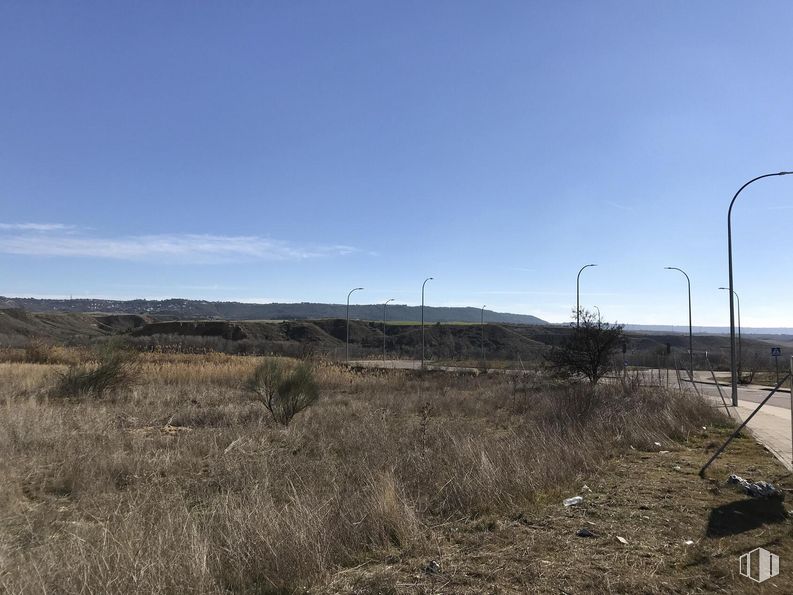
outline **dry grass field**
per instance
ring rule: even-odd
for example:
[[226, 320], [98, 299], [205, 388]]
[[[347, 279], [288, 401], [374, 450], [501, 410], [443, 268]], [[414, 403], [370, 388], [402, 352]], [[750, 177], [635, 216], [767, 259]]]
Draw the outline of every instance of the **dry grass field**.
[[[735, 555], [764, 544], [793, 560], [790, 523], [785, 512], [738, 510], [745, 520], [762, 519], [738, 532], [712, 511], [747, 499], [723, 486], [728, 471], [793, 486], [781, 468], [750, 439], [739, 439], [715, 467], [710, 482], [696, 477], [696, 470], [726, 431], [725, 420], [708, 405], [690, 395], [616, 384], [599, 387], [561, 385], [538, 374], [518, 376], [351, 370], [337, 364], [314, 363], [322, 398], [285, 427], [276, 424], [244, 386], [260, 359], [246, 356], [145, 354], [136, 361], [128, 384], [102, 397], [63, 398], [55, 387], [67, 367], [91, 358], [90, 352], [61, 349], [40, 354], [6, 350], [0, 364], [0, 590], [9, 593], [372, 593], [591, 592], [645, 593], [730, 592], [740, 586]], [[584, 494], [584, 504], [564, 509], [562, 498]], [[575, 537], [580, 528], [590, 528], [594, 538]]]

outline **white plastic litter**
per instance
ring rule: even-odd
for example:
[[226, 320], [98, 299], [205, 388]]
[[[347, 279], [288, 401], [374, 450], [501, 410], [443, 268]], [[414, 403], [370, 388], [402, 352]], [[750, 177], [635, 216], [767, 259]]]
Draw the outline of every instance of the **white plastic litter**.
[[621, 543], [627, 546], [628, 542], [624, 537], [618, 536], [615, 538]]
[[581, 496], [576, 496], [564, 500], [563, 503], [565, 507], [568, 507], [577, 505], [582, 503], [583, 501], [583, 497]]
[[747, 495], [757, 498], [777, 498], [784, 499], [784, 493], [777, 488], [772, 484], [762, 481], [752, 483], [732, 473], [728, 479], [728, 483], [741, 487]]

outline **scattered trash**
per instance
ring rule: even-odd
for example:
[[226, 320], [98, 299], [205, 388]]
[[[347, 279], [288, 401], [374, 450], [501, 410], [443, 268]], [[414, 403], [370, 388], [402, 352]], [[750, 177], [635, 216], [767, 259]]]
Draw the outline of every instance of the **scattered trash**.
[[687, 540], [683, 543], [685, 543], [685, 545], [693, 545], [694, 543], [694, 541], [692, 540]]
[[624, 538], [620, 536], [617, 536], [616, 539], [621, 543], [625, 545], [629, 544], [628, 543], [628, 541]]
[[672, 468], [676, 471], [681, 471], [681, 467], [680, 465], [676, 465]]
[[437, 574], [441, 572], [441, 568], [437, 561], [431, 559], [428, 563], [424, 569], [424, 572], [430, 574]]
[[593, 491], [585, 484], [584, 486], [583, 484], [581, 491], [585, 493], [589, 493]]
[[752, 483], [732, 473], [727, 480], [729, 484], [740, 486], [749, 497], [760, 498], [778, 498], [784, 500], [784, 493], [772, 484], [762, 481]]
[[655, 446], [661, 447], [663, 445], [659, 442], [654, 442]]
[[659, 451], [659, 454], [667, 454], [671, 451], [665, 450], [661, 450], [663, 451]]
[[704, 430], [707, 430], [707, 427], [706, 426], [702, 426], [703, 431]]
[[584, 538], [591, 538], [595, 537], [595, 534], [589, 530], [585, 528], [581, 528], [576, 532], [576, 536]]
[[568, 507], [577, 505], [583, 502], [583, 497], [581, 496], [576, 496], [564, 500], [563, 503], [565, 507]]

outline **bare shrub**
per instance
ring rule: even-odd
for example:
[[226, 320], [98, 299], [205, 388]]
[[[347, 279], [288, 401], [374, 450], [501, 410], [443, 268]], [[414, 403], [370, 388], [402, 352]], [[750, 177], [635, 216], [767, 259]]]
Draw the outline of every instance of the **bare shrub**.
[[25, 353], [24, 360], [28, 363], [45, 364], [54, 362], [53, 346], [40, 339], [32, 339], [25, 349]]
[[553, 347], [546, 357], [547, 364], [553, 371], [564, 376], [584, 376], [594, 385], [608, 372], [611, 365], [612, 358], [623, 338], [623, 326], [604, 322], [589, 311], [581, 309], [580, 314], [580, 321], [563, 340], [560, 346]]
[[287, 371], [279, 359], [267, 358], [262, 364], [257, 367], [248, 383], [248, 388], [255, 393], [276, 422], [286, 427], [298, 413], [314, 404], [319, 399], [319, 388], [314, 378], [313, 368], [308, 364], [304, 362]]

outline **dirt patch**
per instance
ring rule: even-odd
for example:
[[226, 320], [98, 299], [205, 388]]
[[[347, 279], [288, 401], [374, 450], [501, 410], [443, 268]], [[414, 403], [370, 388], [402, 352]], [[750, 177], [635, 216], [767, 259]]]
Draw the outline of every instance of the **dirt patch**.
[[[427, 528], [428, 541], [433, 544], [432, 551], [412, 556], [393, 556], [364, 562], [360, 567], [341, 571], [316, 592], [379, 593], [676, 593], [791, 592], [793, 571], [783, 566], [781, 575], [758, 586], [738, 573], [738, 556], [762, 546], [786, 560], [793, 559], [792, 523], [789, 512], [793, 505], [793, 478], [765, 449], [749, 437], [735, 441], [704, 480], [697, 473], [715, 443], [723, 439], [727, 432], [709, 430], [692, 437], [676, 451], [662, 453], [633, 450], [590, 476], [580, 493], [585, 502], [566, 509], [561, 502], [566, 493], [532, 510], [515, 511], [511, 516], [447, 521]], [[729, 473], [770, 481], [786, 490], [788, 502], [753, 500], [726, 484]], [[440, 568], [435, 572], [427, 572], [430, 555]]]

